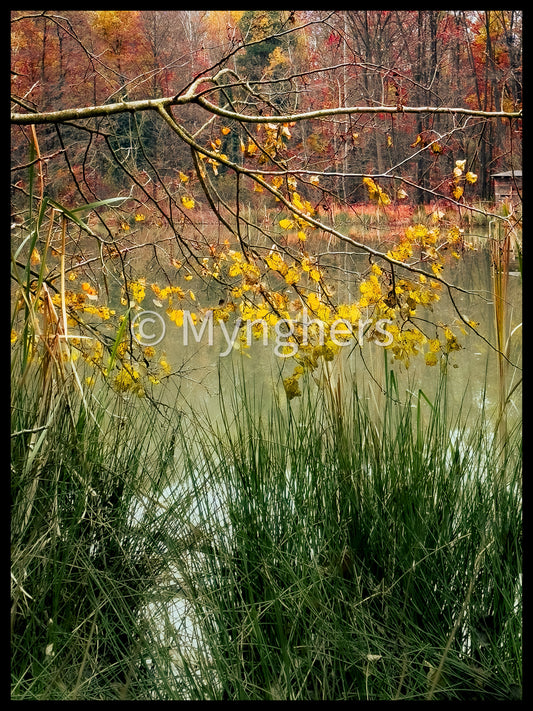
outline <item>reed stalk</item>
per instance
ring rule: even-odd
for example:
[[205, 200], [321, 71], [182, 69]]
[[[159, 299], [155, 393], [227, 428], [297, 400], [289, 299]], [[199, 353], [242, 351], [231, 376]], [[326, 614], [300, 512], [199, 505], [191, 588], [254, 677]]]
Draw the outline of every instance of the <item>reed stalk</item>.
[[511, 329], [511, 319], [509, 314], [508, 301], [509, 274], [513, 233], [512, 225], [507, 223], [498, 223], [498, 236], [490, 239], [490, 249], [494, 322], [496, 339], [498, 374], [498, 410], [496, 430], [503, 453], [507, 444], [508, 421], [507, 410], [511, 387], [515, 389], [517, 385], [512, 386], [509, 381], [511, 344], [512, 336], [521, 326], [521, 324]]

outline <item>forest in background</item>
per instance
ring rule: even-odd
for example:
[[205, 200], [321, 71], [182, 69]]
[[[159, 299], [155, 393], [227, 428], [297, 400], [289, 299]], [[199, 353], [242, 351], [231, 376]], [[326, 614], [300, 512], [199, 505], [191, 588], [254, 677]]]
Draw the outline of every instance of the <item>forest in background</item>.
[[[521, 123], [508, 117], [486, 122], [482, 116], [459, 117], [452, 112], [403, 114], [402, 106], [463, 107], [479, 111], [518, 112], [522, 101], [522, 15], [519, 10], [325, 11], [120, 11], [12, 12], [12, 82], [19, 112], [42, 112], [183, 94], [194, 80], [212, 69], [230, 69], [250, 82], [256, 94], [244, 95], [238, 85], [228, 90], [228, 100], [241, 101], [240, 110], [292, 114], [343, 106], [397, 106], [400, 112], [327, 116], [310, 126], [301, 121], [291, 128], [291, 141], [284, 159], [290, 167], [327, 173], [322, 185], [336, 192], [336, 199], [350, 204], [368, 199], [363, 184], [350, 174], [392, 175], [409, 179], [411, 188], [397, 184], [397, 201], [429, 202], [437, 195], [454, 198], [452, 175], [456, 159], [466, 159], [466, 169], [479, 177], [475, 185], [469, 185], [468, 198], [487, 201], [493, 199], [491, 173], [521, 168]], [[191, 176], [189, 147], [170, 133], [154, 112], [121, 114], [111, 122], [102, 119], [91, 127], [74, 122], [40, 127], [41, 154], [46, 157], [47, 174], [55, 199], [92, 200], [104, 192], [129, 190], [132, 182], [116, 164], [122, 161], [156, 201], [162, 197], [162, 185], [180, 185], [179, 169]], [[210, 116], [194, 102], [179, 109], [191, 135], [203, 129]], [[28, 139], [22, 130], [14, 130], [12, 141], [13, 166], [27, 164]], [[241, 150], [242, 135], [233, 130], [224, 144], [224, 154], [241, 163], [247, 156]], [[14, 203], [24, 191], [24, 174], [14, 171]], [[220, 139], [214, 125], [209, 140]], [[135, 187], [133, 196], [144, 198]]]

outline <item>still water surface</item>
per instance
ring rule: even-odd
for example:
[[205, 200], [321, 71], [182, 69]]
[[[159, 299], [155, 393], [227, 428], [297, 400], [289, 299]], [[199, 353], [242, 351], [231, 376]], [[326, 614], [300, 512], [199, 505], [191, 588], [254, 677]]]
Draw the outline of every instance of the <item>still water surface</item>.
[[[164, 337], [157, 347], [177, 375], [167, 379], [159, 395], [169, 403], [180, 403], [186, 408], [191, 406], [198, 412], [207, 411], [212, 420], [218, 410], [220, 395], [226, 395], [235, 390], [235, 374], [242, 374], [250, 392], [254, 392], [257, 400], [267, 406], [272, 396], [283, 397], [282, 378], [292, 374], [295, 364], [294, 359], [275, 356], [275, 343], [252, 340], [251, 345], [244, 353], [227, 347], [233, 333], [234, 320], [227, 323], [227, 335], [218, 327], [213, 328], [214, 338], [210, 343], [206, 329], [198, 344], [190, 329], [188, 341], [184, 344], [184, 330], [166, 319]], [[453, 298], [462, 315], [479, 323], [479, 329], [486, 341], [471, 332], [463, 333], [454, 306], [444, 291], [433, 312], [420, 313], [420, 317], [450, 325], [462, 346], [461, 350], [450, 354], [448, 366], [448, 393], [452, 404], [465, 409], [486, 407], [489, 411], [497, 405], [499, 387], [497, 354], [489, 344], [495, 344], [494, 313], [490, 256], [484, 239], [479, 239], [477, 250], [465, 252], [461, 260], [452, 260], [443, 275], [450, 282], [470, 292], [453, 291]], [[338, 361], [330, 368], [336, 382], [339, 376], [343, 387], [350, 388], [356, 382], [359, 392], [379, 405], [377, 396], [385, 382], [385, 350], [374, 343], [366, 343], [363, 347], [343, 347]], [[510, 274], [507, 298], [508, 333], [513, 332], [510, 342], [509, 359], [516, 367], [509, 365], [506, 369], [507, 392], [521, 379], [522, 317], [522, 278], [518, 271]], [[425, 365], [423, 356], [412, 358], [409, 368], [394, 360], [390, 351], [387, 356], [388, 368], [394, 369], [401, 396], [421, 389], [431, 399], [437, 386], [439, 366], [431, 367]], [[336, 299], [346, 302], [360, 298], [358, 279], [369, 267], [368, 255], [337, 252], [327, 260], [337, 266]], [[196, 295], [195, 310], [214, 306], [221, 295], [198, 280], [187, 283]], [[510, 399], [509, 414], [519, 414], [521, 406], [521, 390], [518, 386]], [[155, 261], [143, 264], [148, 283], [158, 268]], [[156, 310], [147, 296], [142, 308]], [[160, 315], [165, 319], [164, 309]]]

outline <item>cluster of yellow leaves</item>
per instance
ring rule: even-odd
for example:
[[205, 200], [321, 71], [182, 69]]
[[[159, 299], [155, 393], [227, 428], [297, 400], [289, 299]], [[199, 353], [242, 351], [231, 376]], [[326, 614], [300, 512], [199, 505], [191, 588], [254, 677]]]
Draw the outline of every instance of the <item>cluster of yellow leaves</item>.
[[397, 261], [404, 262], [411, 257], [413, 250], [412, 244], [405, 234], [401, 239], [399, 244], [392, 249], [393, 250], [388, 250], [387, 255], [388, 257]]
[[115, 311], [106, 306], [99, 306], [97, 307], [95, 306], [88, 305], [84, 307], [84, 311], [88, 313], [94, 314], [98, 316], [104, 320], [109, 320], [111, 316], [115, 314]]
[[367, 186], [369, 194], [370, 199], [378, 202], [378, 204], [385, 205], [390, 204], [390, 199], [388, 195], [384, 192], [380, 186], [376, 184], [372, 178], [366, 177], [363, 179], [363, 183]]
[[[461, 230], [455, 226], [450, 228], [447, 234], [442, 235], [440, 227], [437, 225], [431, 229], [424, 225], [419, 224], [407, 227], [396, 246], [387, 252], [388, 257], [397, 261], [406, 262], [413, 254], [416, 247], [422, 260], [429, 263], [431, 269], [436, 276], [440, 276], [445, 264], [445, 250], [450, 246], [456, 246], [464, 247]], [[443, 212], [435, 211], [432, 216], [433, 222], [439, 222]], [[457, 259], [461, 257], [454, 247], [451, 251], [451, 255]]]
[[322, 275], [320, 270], [316, 261], [310, 258], [306, 255], [304, 255], [301, 260], [301, 266], [303, 271], [308, 273], [310, 279], [317, 283], [321, 281]]
[[419, 354], [419, 349], [428, 341], [423, 333], [417, 328], [404, 328], [394, 323], [388, 325], [387, 330], [393, 338], [392, 344], [386, 347], [393, 352], [395, 359], [402, 361], [407, 368], [410, 363], [410, 358]]
[[[174, 301], [175, 297], [179, 301], [188, 298], [195, 303], [196, 297], [192, 290], [186, 291], [178, 285], [170, 285], [161, 289], [157, 284], [153, 283], [149, 286], [157, 298], [153, 300], [154, 305], [160, 308], [163, 306], [163, 302], [167, 300], [167, 307], [165, 311], [169, 319], [178, 327], [183, 327], [184, 310], [181, 308], [175, 308]], [[197, 316], [194, 312], [189, 314], [194, 324], [197, 322]], [[187, 279], [187, 275], [183, 278]]]
[[91, 362], [90, 357], [86, 357], [87, 361], [100, 368], [102, 374], [106, 377], [117, 392], [124, 393], [132, 393], [142, 398], [145, 394], [146, 384], [159, 385], [163, 377], [168, 376], [172, 370], [163, 353], [157, 359], [155, 347], [147, 346], [141, 346], [135, 341], [131, 342], [128, 336], [116, 345], [113, 362], [109, 357], [107, 364], [103, 357], [103, 349], [96, 350]]
[[283, 51], [280, 47], [276, 47], [269, 55], [269, 64], [267, 69], [267, 73], [270, 74], [277, 68], [286, 66], [286, 65], [291, 63], [290, 59]]
[[162, 300], [166, 300], [173, 295], [175, 295], [180, 299], [185, 298], [185, 293], [183, 289], [179, 286], [173, 285], [167, 286], [162, 289], [156, 284], [154, 283], [149, 286], [156, 295], [158, 299]]
[[263, 151], [259, 157], [259, 163], [266, 163], [269, 159], [274, 159], [279, 157], [284, 153], [286, 146], [286, 141], [291, 138], [290, 128], [295, 125], [294, 122], [280, 124], [268, 123], [258, 125], [258, 131], [265, 133], [262, 145]]
[[[86, 299], [86, 294], [73, 292], [67, 289], [64, 294], [64, 299], [67, 310], [72, 311], [84, 310]], [[51, 298], [54, 305], [60, 307], [62, 304], [61, 295], [58, 293]]]
[[303, 372], [303, 368], [300, 369], [296, 368], [292, 376], [287, 377], [283, 379], [283, 384], [285, 392], [289, 401], [295, 397], [299, 397], [302, 393], [298, 382], [299, 378]]
[[[422, 353], [428, 366], [437, 364], [440, 355], [446, 356], [461, 347], [448, 324], [439, 324], [444, 338], [428, 338], [415, 324], [419, 308], [430, 308], [440, 298], [441, 282], [422, 275], [401, 278], [391, 270], [385, 259], [381, 265], [374, 263], [359, 286], [360, 297], [352, 303], [333, 304], [319, 262], [300, 248], [296, 259], [275, 246], [262, 256], [255, 252], [242, 252], [229, 249], [229, 242], [225, 246], [211, 245], [210, 256], [200, 260], [202, 274], [218, 276], [225, 264], [223, 277], [236, 278], [231, 295], [240, 303], [222, 303], [216, 308], [199, 308], [197, 313], [186, 312], [194, 325], [208, 314], [216, 322], [228, 322], [231, 311], [237, 311], [241, 324], [236, 346], [242, 350], [248, 346], [247, 334], [264, 341], [280, 335], [277, 326], [281, 319], [294, 325], [277, 354], [293, 356], [297, 364], [293, 374], [282, 382], [289, 400], [301, 395], [300, 380], [304, 373], [314, 371], [322, 361], [332, 361], [344, 345], [350, 341], [379, 340], [408, 368], [412, 358]], [[105, 363], [104, 350], [89, 339], [80, 343], [79, 350], [86, 362], [98, 368], [118, 392], [144, 394], [147, 380], [155, 385], [171, 370], [164, 356], [157, 360], [155, 348], [143, 348], [128, 336], [114, 350], [114, 358]], [[406, 264], [412, 257], [427, 263], [436, 276], [444, 269], [444, 252], [459, 256], [455, 249], [462, 248], [462, 233], [456, 226], [444, 231], [441, 221], [442, 213], [435, 211], [431, 226], [417, 224], [408, 226], [386, 257]], [[305, 218], [314, 216], [314, 208], [298, 189], [295, 176], [285, 174], [272, 176], [271, 183], [276, 190], [286, 189], [286, 195], [295, 211], [278, 223], [283, 230], [297, 230], [300, 240], [306, 240], [305, 230], [312, 225]], [[155, 306], [162, 308], [166, 301], [166, 316], [178, 327], [183, 327], [185, 313], [180, 302], [185, 299], [196, 300], [194, 293], [176, 285], [159, 286], [151, 283]], [[107, 307], [86, 303], [98, 299], [97, 290], [88, 282], [83, 282], [79, 293], [66, 292], [64, 298], [70, 311], [82, 310], [109, 322], [115, 312]], [[146, 298], [146, 279], [138, 278], [129, 282], [123, 292], [122, 304], [138, 311]], [[264, 130], [273, 157], [290, 135], [289, 125], [267, 125]], [[364, 182], [372, 199], [386, 206], [391, 200], [371, 178], [364, 178]], [[467, 173], [463, 179], [464, 161], [458, 161], [454, 173], [455, 181], [475, 182], [475, 174]], [[184, 194], [181, 199], [184, 207], [194, 208], [194, 199]], [[283, 285], [270, 288], [269, 274], [277, 275]], [[245, 153], [254, 156], [258, 145], [251, 138]], [[387, 334], [375, 327], [380, 319], [388, 319]], [[215, 138], [210, 147], [214, 153], [222, 151], [222, 142]], [[296, 300], [290, 303], [286, 286], [294, 288]], [[190, 178], [180, 171], [180, 181], [185, 184]], [[137, 212], [135, 222], [143, 222], [145, 216]], [[172, 260], [177, 270], [183, 266], [180, 260]], [[227, 135], [231, 129], [224, 127], [221, 135]], [[53, 300], [57, 306], [61, 302], [57, 294]], [[384, 342], [383, 336], [389, 336], [390, 343]], [[313, 320], [306, 323], [307, 312]], [[74, 272], [68, 279], [77, 278]]]
[[242, 276], [240, 288], [234, 293], [246, 291], [253, 289], [259, 284], [261, 276], [261, 272], [258, 266], [252, 260], [247, 260], [241, 252], [230, 250], [229, 256], [232, 263], [229, 269], [228, 273], [230, 277]]
[[[68, 289], [64, 293], [64, 301], [67, 312], [69, 314], [68, 325], [74, 327], [77, 323], [75, 319], [70, 317], [76, 312], [82, 312], [95, 315], [107, 321], [115, 314], [114, 310], [104, 305], [98, 306], [87, 303], [87, 299], [93, 300], [97, 298], [97, 291], [86, 282], [81, 285], [83, 291], [79, 292], [74, 292]], [[61, 294], [57, 293], [51, 299], [53, 304], [58, 308], [62, 306], [62, 299]]]
[[[307, 228], [312, 228], [315, 226], [307, 220], [302, 215], [292, 212], [292, 219], [284, 218], [279, 221], [279, 225], [286, 230], [291, 230], [298, 229], [297, 237], [301, 241], [305, 241], [307, 237], [305, 230]], [[306, 216], [312, 217], [316, 211], [308, 200], [302, 199], [299, 193], [293, 190], [291, 194], [291, 202], [298, 210]]]
[[[284, 381], [288, 398], [297, 397], [299, 393], [299, 378], [305, 370], [315, 370], [321, 359], [332, 360], [343, 344], [353, 338], [359, 341], [364, 337], [359, 331], [361, 320], [371, 317], [363, 332], [366, 339], [381, 340], [393, 353], [395, 358], [408, 367], [412, 358], [426, 350], [425, 361], [430, 367], [438, 362], [439, 354], [447, 354], [461, 347], [455, 337], [451, 338], [448, 326], [442, 326], [444, 337], [442, 343], [438, 338], [428, 339], [414, 324], [420, 308], [431, 308], [440, 298], [442, 287], [441, 283], [424, 275], [408, 278], [393, 278], [385, 262], [381, 267], [374, 263], [359, 287], [360, 299], [350, 304], [341, 304], [335, 308], [328, 300], [328, 292], [324, 277], [314, 259], [305, 253], [291, 263], [279, 248], [273, 248], [263, 259], [268, 269], [283, 279], [287, 285], [297, 287], [297, 311], [303, 307], [311, 313], [313, 319], [322, 324], [320, 328], [314, 323], [304, 332], [297, 313], [292, 315], [292, 321], [296, 326], [291, 343], [297, 343], [297, 352], [291, 346], [290, 353], [304, 370], [296, 372]], [[433, 226], [418, 224], [407, 227], [396, 245], [387, 253], [388, 257], [405, 263], [417, 251], [417, 257], [428, 263], [434, 274], [439, 275], [444, 267], [444, 257], [449, 246], [462, 245], [462, 232], [454, 226], [446, 232], [441, 227], [442, 212], [432, 219]], [[280, 318], [289, 318], [286, 299], [273, 312], [272, 301], [275, 291], [267, 291], [258, 264], [247, 262], [242, 253], [229, 251], [229, 276], [243, 275], [243, 282], [239, 289], [234, 290], [234, 297], [240, 297], [247, 288], [253, 288], [256, 293], [268, 294], [267, 303], [263, 302], [260, 307], [247, 306], [240, 311], [243, 325], [250, 320], [254, 337], [265, 337], [264, 327], [256, 322], [266, 320], [269, 326], [267, 337], [272, 337], [272, 329]], [[293, 189], [293, 203], [301, 210], [310, 208]], [[382, 331], [377, 332], [375, 325], [382, 318], [390, 322], [385, 335]], [[295, 219], [280, 220], [280, 226], [285, 229], [295, 228]], [[316, 292], [301, 279], [305, 274], [310, 280], [307, 284], [320, 283], [320, 292]], [[245, 276], [248, 269], [254, 275], [247, 285]], [[384, 341], [386, 335], [391, 342]]]
[[139, 279], [138, 281], [134, 281], [130, 282], [129, 287], [132, 296], [134, 301], [139, 304], [144, 300], [145, 296], [145, 279]]
[[144, 395], [144, 390], [141, 381], [139, 371], [129, 366], [123, 366], [113, 380], [113, 386], [116, 391], [122, 393], [127, 392], [131, 392], [141, 397]]
[[381, 282], [375, 274], [371, 274], [368, 279], [362, 282], [359, 287], [362, 297], [359, 302], [359, 306], [365, 307], [376, 303], [382, 299], [382, 293]]
[[[477, 180], [477, 175], [469, 170], [465, 175], [463, 180], [463, 173], [466, 164], [466, 160], [457, 160], [453, 172], [454, 180], [452, 192], [455, 199], [459, 200], [463, 195], [464, 191], [464, 183], [474, 184]], [[463, 185], [460, 185], [462, 181]]]

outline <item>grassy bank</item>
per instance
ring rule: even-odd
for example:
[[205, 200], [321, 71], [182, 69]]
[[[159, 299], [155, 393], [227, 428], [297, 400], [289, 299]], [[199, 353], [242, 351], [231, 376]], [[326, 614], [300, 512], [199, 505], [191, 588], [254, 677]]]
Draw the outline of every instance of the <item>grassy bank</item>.
[[90, 417], [82, 400], [58, 394], [43, 414], [40, 380], [27, 377], [12, 390], [12, 652], [13, 698], [108, 699], [430, 699], [505, 700], [519, 697], [521, 685], [521, 491], [520, 430], [510, 429], [503, 449], [486, 414], [447, 415], [445, 380], [432, 404], [423, 396], [401, 405], [391, 400], [380, 417], [370, 415], [358, 394], [336, 383], [311, 396], [262, 408], [261, 400], [242, 383], [222, 405], [224, 416], [217, 422], [168, 408], [157, 413], [150, 404], [109, 393], [90, 400]]

